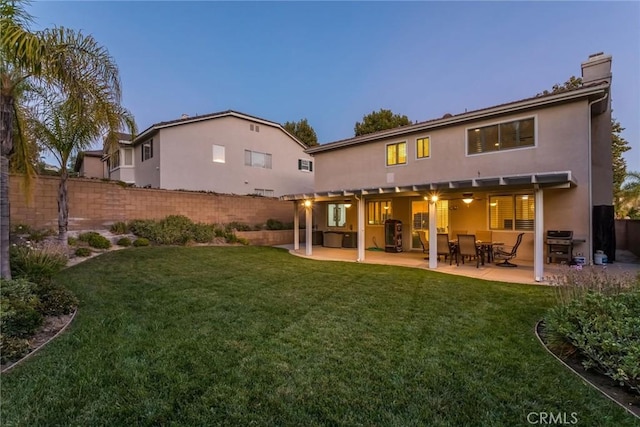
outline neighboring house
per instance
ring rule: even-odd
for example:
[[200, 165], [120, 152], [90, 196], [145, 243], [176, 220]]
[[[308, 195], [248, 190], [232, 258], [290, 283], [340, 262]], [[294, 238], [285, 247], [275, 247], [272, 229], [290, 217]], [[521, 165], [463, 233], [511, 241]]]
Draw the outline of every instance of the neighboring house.
[[[306, 253], [311, 254], [311, 224], [321, 230], [357, 233], [358, 260], [365, 260], [365, 248], [385, 245], [385, 219], [397, 219], [403, 222], [402, 250], [420, 249], [417, 231], [426, 231], [429, 236], [443, 231], [454, 238], [455, 230], [478, 231], [492, 231], [492, 240], [513, 244], [518, 233], [526, 233], [517, 258], [533, 261], [535, 281], [543, 280], [547, 252], [545, 234], [547, 230], [572, 230], [574, 238], [585, 241], [575, 245], [574, 254], [582, 253], [590, 261], [595, 250], [615, 251], [613, 216], [610, 89], [611, 85], [611, 56], [600, 54], [592, 56], [582, 64], [583, 86], [578, 89], [526, 99], [457, 115], [447, 114], [442, 118], [312, 147], [305, 151], [314, 157], [315, 187], [313, 192], [290, 194], [282, 198], [306, 205], [307, 217]], [[435, 237], [429, 240], [430, 253], [436, 253]], [[429, 261], [430, 268], [437, 268], [437, 263], [433, 255]]]
[[89, 150], [88, 151], [84, 151], [78, 154], [74, 166], [74, 171], [78, 173], [78, 176], [88, 178], [105, 178], [105, 166], [102, 160], [103, 156], [103, 150]]
[[122, 181], [129, 184], [135, 184], [135, 167], [133, 141], [131, 135], [126, 133], [118, 133], [118, 149], [109, 155], [105, 146], [103, 149], [103, 160], [105, 164], [106, 177], [112, 180]]
[[102, 150], [91, 150], [79, 152], [74, 167], [74, 171], [78, 173], [80, 177], [91, 178], [104, 178], [121, 181], [132, 184], [135, 183], [134, 163], [133, 158], [132, 138], [130, 134], [122, 133], [117, 133], [119, 145], [118, 150], [109, 155], [105, 146]]
[[184, 116], [179, 120], [157, 123], [140, 133], [133, 142], [121, 141], [118, 160], [110, 160], [109, 178], [132, 183], [139, 187], [192, 190], [236, 194], [254, 194], [275, 197], [290, 193], [311, 191], [313, 187], [313, 160], [304, 151], [307, 147], [284, 129], [280, 124], [233, 111], [227, 111], [192, 117]]

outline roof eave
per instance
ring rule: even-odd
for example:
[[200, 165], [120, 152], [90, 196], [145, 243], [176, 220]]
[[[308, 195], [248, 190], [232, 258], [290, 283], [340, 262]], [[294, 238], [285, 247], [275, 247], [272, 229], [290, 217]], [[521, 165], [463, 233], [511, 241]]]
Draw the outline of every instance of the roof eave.
[[309, 148], [304, 152], [311, 154], [333, 150], [374, 141], [421, 131], [492, 117], [498, 115], [503, 115], [519, 111], [558, 103], [562, 103], [596, 94], [604, 93], [609, 87], [609, 82], [604, 82], [598, 85], [557, 94], [510, 103], [449, 117], [397, 128], [391, 130], [378, 132], [354, 138], [316, 146]]

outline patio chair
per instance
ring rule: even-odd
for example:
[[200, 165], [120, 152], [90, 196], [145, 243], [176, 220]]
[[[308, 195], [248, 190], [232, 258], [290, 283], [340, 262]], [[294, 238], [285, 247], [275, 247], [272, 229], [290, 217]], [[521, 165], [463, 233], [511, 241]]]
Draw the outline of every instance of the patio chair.
[[417, 231], [418, 237], [419, 235], [420, 242], [422, 246], [424, 255], [429, 253], [429, 245], [428, 240], [427, 240], [425, 231]]
[[504, 261], [495, 265], [502, 267], [516, 267], [518, 265], [508, 262], [516, 257], [518, 248], [522, 241], [522, 239], [525, 233], [520, 233], [517, 237], [516, 243], [512, 246], [510, 250], [506, 250], [502, 247], [497, 247], [494, 252], [494, 259], [502, 260]]
[[470, 260], [474, 258], [476, 259], [476, 268], [479, 268], [480, 262], [484, 265], [484, 253], [482, 249], [476, 243], [476, 236], [467, 234], [459, 234], [458, 237], [458, 249], [456, 259], [458, 266], [459, 262], [458, 255], [462, 260], [463, 265], [467, 256]]
[[449, 240], [448, 234], [444, 233], [437, 233], [437, 255], [439, 260], [440, 256], [443, 255], [445, 262], [449, 256], [450, 265], [452, 264], [453, 254], [453, 248]]

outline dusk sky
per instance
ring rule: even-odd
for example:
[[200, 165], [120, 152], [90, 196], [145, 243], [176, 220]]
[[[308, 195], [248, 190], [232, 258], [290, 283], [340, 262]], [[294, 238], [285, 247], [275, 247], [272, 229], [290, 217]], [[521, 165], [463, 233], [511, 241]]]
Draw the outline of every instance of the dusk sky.
[[107, 48], [119, 66], [123, 89], [123, 103], [135, 116], [140, 131], [158, 122], [231, 109], [279, 123], [307, 118], [315, 130], [321, 144], [354, 136], [354, 123], [373, 110], [389, 109], [414, 121], [422, 121], [530, 97], [581, 73], [580, 63], [598, 51], [613, 55], [612, 113], [626, 129], [623, 134], [633, 148], [626, 156], [628, 170], [640, 171], [640, 2], [135, 2], [33, 2], [28, 9], [35, 19], [32, 29], [63, 25], [92, 35]]

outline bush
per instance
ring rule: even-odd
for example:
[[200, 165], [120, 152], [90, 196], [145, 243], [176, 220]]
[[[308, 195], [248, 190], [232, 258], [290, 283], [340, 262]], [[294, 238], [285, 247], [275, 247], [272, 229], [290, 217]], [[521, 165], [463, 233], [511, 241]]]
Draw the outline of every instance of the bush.
[[72, 246], [76, 246], [78, 242], [78, 239], [74, 237], [68, 237], [67, 241], [68, 245]]
[[66, 266], [67, 262], [67, 258], [66, 251], [58, 245], [53, 244], [38, 248], [31, 248], [23, 246], [12, 246], [10, 249], [10, 262], [12, 274], [14, 278], [25, 278], [36, 283], [41, 283], [50, 281], [52, 277]]
[[215, 237], [225, 237], [226, 233], [225, 229], [217, 226], [214, 226], [214, 233]]
[[37, 243], [42, 242], [45, 238], [54, 234], [55, 234], [52, 230], [46, 229], [43, 229], [39, 230], [32, 230], [29, 232], [28, 239], [32, 241]]
[[15, 234], [29, 234], [33, 231], [32, 230], [30, 226], [26, 224], [17, 224], [13, 226], [13, 228], [12, 232]]
[[117, 243], [118, 246], [127, 247], [131, 246], [132, 242], [130, 241], [132, 240], [127, 237], [123, 237], [118, 240]]
[[0, 334], [0, 363], [4, 364], [20, 358], [27, 354], [29, 350], [29, 344], [28, 340], [22, 338], [12, 337], [2, 334]]
[[13, 280], [0, 279], [0, 329], [3, 335], [10, 337], [23, 338], [32, 334], [43, 324], [43, 316], [37, 309], [40, 304], [38, 297], [34, 293], [35, 284], [23, 279]]
[[92, 251], [88, 248], [84, 247], [80, 247], [76, 249], [75, 254], [76, 256], [81, 257], [87, 257], [91, 255], [92, 253]]
[[90, 239], [93, 236], [99, 236], [99, 233], [92, 231], [88, 232], [87, 232], [79, 234], [78, 239], [80, 241], [82, 241], [88, 243]]
[[110, 230], [111, 233], [119, 235], [128, 233], [128, 227], [126, 223], [121, 221], [119, 221], [111, 225]]
[[280, 230], [284, 229], [284, 225], [281, 221], [273, 219], [268, 219], [266, 223], [266, 226], [267, 230]]
[[237, 231], [251, 231], [251, 226], [248, 225], [243, 223], [237, 222], [233, 221], [235, 222], [228, 223], [225, 228], [227, 231], [231, 231], [235, 229]]
[[135, 247], [138, 247], [149, 246], [150, 243], [149, 240], [143, 237], [137, 239], [133, 242], [133, 246]]
[[152, 220], [133, 220], [129, 222], [128, 227], [130, 232], [139, 237], [143, 237], [150, 240], [154, 240], [156, 235], [158, 234], [158, 225], [156, 221]]
[[86, 242], [92, 247], [98, 249], [107, 249], [111, 247], [111, 243], [108, 239], [96, 232], [86, 232], [88, 233], [83, 233], [78, 236], [79, 240]]
[[34, 290], [40, 301], [39, 310], [42, 315], [52, 315], [57, 316], [71, 313], [78, 304], [78, 300], [72, 292], [65, 288], [57, 284], [37, 285]]
[[191, 228], [191, 236], [193, 240], [199, 243], [209, 243], [213, 241], [214, 237], [215, 230], [215, 226], [213, 225], [201, 223], [195, 223]]
[[[578, 288], [568, 284], [566, 289], [560, 291], [560, 304], [550, 310], [545, 318], [545, 331], [549, 346], [564, 356], [574, 354], [579, 355], [585, 368], [598, 370], [620, 384], [628, 387], [636, 393], [640, 395], [640, 342], [637, 335], [640, 330], [640, 287], [638, 283], [614, 282], [621, 286], [604, 287], [602, 277], [593, 278], [585, 274]], [[567, 282], [573, 282], [571, 276]]]
[[166, 245], [183, 245], [191, 240], [191, 230], [193, 223], [189, 218], [177, 215], [169, 216], [158, 222], [157, 234], [153, 240], [155, 244]]

